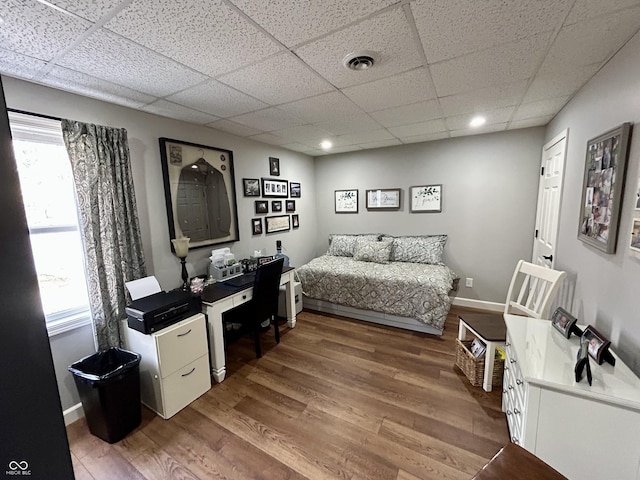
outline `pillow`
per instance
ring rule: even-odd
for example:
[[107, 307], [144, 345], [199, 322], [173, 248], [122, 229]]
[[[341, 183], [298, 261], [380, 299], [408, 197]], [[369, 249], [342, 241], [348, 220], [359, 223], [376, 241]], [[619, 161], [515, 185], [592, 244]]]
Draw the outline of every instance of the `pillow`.
[[445, 244], [447, 239], [447, 235], [434, 235], [432, 236], [402, 236], [393, 238], [393, 246], [390, 259], [391, 261], [421, 263], [426, 264], [443, 265], [442, 256]]
[[358, 235], [354, 234], [330, 234], [329, 239], [330, 244], [327, 254], [334, 256], [345, 256], [349, 257], [353, 256], [356, 240], [360, 238], [378, 242], [380, 235], [378, 234], [362, 234]]
[[379, 263], [384, 264], [389, 263], [393, 241], [392, 239], [378, 241], [374, 241], [364, 238], [359, 238], [356, 242], [353, 256], [354, 260]]

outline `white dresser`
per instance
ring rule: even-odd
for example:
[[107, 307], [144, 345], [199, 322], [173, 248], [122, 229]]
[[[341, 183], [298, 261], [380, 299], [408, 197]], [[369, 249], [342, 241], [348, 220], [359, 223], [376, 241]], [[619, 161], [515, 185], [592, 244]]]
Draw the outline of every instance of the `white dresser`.
[[152, 334], [145, 334], [127, 327], [127, 321], [123, 321], [125, 348], [141, 354], [140, 373], [141, 399], [143, 403], [163, 418], [169, 418], [210, 389], [211, 383], [205, 315], [199, 313], [166, 328]]
[[588, 480], [593, 479], [640, 480], [640, 380], [616, 355], [616, 367], [606, 363], [600, 366], [590, 358], [593, 382], [589, 387], [585, 374], [581, 382], [575, 383], [574, 368], [580, 339], [573, 335], [569, 340], [553, 329], [550, 321], [510, 315], [504, 315], [507, 329], [506, 358], [503, 385], [503, 409], [506, 413], [511, 439], [534, 454], [570, 479]]

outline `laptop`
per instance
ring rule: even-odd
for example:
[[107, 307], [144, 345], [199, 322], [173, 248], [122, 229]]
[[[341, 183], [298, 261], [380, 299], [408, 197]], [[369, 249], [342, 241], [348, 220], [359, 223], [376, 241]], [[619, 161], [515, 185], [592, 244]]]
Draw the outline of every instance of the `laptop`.
[[223, 282], [226, 285], [237, 287], [242, 287], [247, 286], [255, 282], [255, 271], [253, 271], [233, 278]]

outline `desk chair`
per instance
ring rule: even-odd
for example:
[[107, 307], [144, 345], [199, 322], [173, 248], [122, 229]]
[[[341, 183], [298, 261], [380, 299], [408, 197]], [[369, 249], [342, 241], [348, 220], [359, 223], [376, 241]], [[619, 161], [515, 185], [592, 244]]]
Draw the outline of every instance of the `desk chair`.
[[[537, 318], [549, 318], [550, 308], [566, 272], [550, 269], [520, 260], [515, 269], [508, 291], [503, 314], [513, 314]], [[463, 342], [466, 338], [466, 332], [470, 331], [487, 346], [485, 356], [485, 363], [483, 383], [483, 389], [488, 392], [492, 390], [492, 376], [494, 365], [496, 346], [506, 341], [506, 328], [502, 314], [481, 313], [483, 314], [465, 313], [463, 317], [459, 315], [459, 326], [458, 339]]]
[[280, 343], [280, 337], [278, 324], [276, 319], [278, 308], [279, 290], [284, 258], [281, 258], [262, 265], [257, 269], [253, 289], [253, 296], [248, 308], [249, 322], [254, 335], [255, 349], [257, 358], [261, 358], [262, 354], [260, 340], [261, 323], [269, 319], [274, 326], [276, 343]]

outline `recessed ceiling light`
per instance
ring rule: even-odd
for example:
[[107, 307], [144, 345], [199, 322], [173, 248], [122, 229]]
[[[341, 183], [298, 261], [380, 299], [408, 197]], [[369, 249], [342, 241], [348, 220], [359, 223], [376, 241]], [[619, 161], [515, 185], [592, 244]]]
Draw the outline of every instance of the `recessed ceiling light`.
[[332, 142], [328, 140], [323, 140], [320, 145], [323, 150], [329, 150], [332, 146]]
[[482, 116], [476, 116], [470, 121], [469, 125], [470, 127], [475, 128], [484, 125], [486, 122], [486, 118]]

